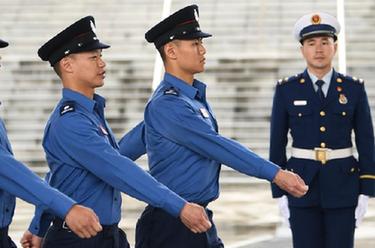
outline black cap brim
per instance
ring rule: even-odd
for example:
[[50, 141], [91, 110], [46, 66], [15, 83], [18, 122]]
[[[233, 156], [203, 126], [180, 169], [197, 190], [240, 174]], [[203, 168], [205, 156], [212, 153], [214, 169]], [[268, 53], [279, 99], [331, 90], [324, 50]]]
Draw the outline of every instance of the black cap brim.
[[188, 40], [188, 39], [205, 38], [212, 37], [212, 34], [207, 33], [203, 32], [199, 31], [201, 32], [196, 32], [187, 34], [180, 37], [175, 38], [177, 39], [184, 40], [184, 39]]
[[9, 43], [5, 41], [0, 39], [0, 48], [3, 48], [8, 46], [9, 44]]
[[105, 44], [101, 42], [95, 42], [90, 44], [89, 44], [84, 47], [79, 51], [78, 52], [90, 51], [92, 50], [101, 49], [105, 49], [110, 48], [110, 45]]
[[331, 32], [313, 32], [315, 33], [311, 33], [304, 36], [300, 39], [300, 43], [303, 44], [304, 41], [311, 38], [318, 37], [330, 37], [334, 39], [335, 42], [337, 39], [337, 35]]

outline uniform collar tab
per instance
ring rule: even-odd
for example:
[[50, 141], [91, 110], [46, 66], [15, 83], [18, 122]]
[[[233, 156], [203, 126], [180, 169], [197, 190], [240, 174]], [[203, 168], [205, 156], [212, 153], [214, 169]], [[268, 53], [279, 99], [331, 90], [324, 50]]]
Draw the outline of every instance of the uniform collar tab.
[[67, 88], [64, 88], [62, 94], [64, 99], [67, 99], [72, 100], [75, 102], [76, 102], [86, 108], [87, 110], [92, 111], [93, 111], [96, 104], [99, 104], [99, 106], [104, 108], [105, 106], [105, 99], [99, 95], [98, 94], [94, 94], [94, 99], [91, 99], [80, 93]]
[[166, 81], [176, 88], [178, 89], [190, 98], [193, 99], [198, 95], [200, 96], [198, 97], [205, 97], [205, 91], [206, 85], [198, 80], [194, 79], [193, 85], [192, 86], [187, 83], [184, 81], [168, 73], [165, 73], [164, 77], [164, 81]]

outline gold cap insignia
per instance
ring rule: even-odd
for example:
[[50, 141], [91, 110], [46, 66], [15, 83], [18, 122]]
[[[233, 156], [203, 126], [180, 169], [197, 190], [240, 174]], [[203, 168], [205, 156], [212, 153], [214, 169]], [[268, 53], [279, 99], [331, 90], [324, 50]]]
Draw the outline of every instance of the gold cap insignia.
[[311, 21], [313, 25], [317, 25], [321, 23], [321, 17], [317, 14], [316, 14], [312, 16]]

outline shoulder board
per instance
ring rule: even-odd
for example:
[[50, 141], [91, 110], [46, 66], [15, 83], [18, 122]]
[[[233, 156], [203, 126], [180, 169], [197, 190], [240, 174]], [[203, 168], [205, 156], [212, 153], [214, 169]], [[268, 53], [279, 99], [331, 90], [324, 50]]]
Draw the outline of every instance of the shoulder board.
[[169, 88], [168, 88], [164, 90], [164, 95], [172, 95], [179, 96], [179, 93], [177, 89], [173, 87]]
[[344, 78], [345, 81], [348, 81], [353, 82], [359, 84], [364, 84], [364, 80], [362, 78], [358, 78], [356, 77], [347, 75], [339, 74], [340, 77]]
[[297, 80], [302, 77], [300, 76], [303, 74], [297, 74], [291, 77], [286, 77], [278, 80], [277, 83], [279, 85], [283, 85], [283, 84]]
[[69, 112], [74, 112], [75, 110], [75, 102], [73, 101], [67, 101], [63, 103], [60, 108], [60, 116], [61, 116]]

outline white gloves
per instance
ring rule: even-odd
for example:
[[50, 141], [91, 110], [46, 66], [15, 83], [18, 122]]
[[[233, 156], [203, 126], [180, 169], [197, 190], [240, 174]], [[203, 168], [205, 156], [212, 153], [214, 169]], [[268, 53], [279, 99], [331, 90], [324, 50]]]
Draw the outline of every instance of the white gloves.
[[283, 195], [285, 196], [283, 196], [279, 198], [278, 199], [279, 210], [283, 221], [287, 226], [288, 227], [290, 227], [289, 218], [290, 217], [290, 213], [288, 205], [288, 200], [287, 196]]
[[364, 217], [366, 212], [367, 212], [369, 196], [364, 195], [360, 194], [358, 198], [358, 204], [355, 210], [356, 227], [358, 227], [361, 223]]
[[[358, 198], [358, 204], [355, 210], [356, 227], [358, 227], [362, 222], [365, 215], [367, 211], [368, 205], [369, 196], [364, 195], [360, 194]], [[289, 228], [290, 226], [289, 219], [290, 217], [290, 213], [288, 205], [288, 201], [287, 196], [284, 195], [278, 199], [279, 210], [283, 221]]]

